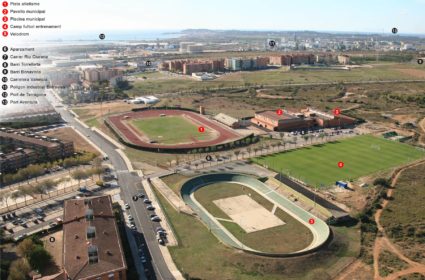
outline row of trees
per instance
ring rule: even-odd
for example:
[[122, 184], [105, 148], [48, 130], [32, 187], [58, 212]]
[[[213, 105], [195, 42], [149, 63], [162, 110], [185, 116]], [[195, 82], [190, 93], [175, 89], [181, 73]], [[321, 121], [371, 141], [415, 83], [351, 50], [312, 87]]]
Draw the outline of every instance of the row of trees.
[[37, 180], [37, 177], [44, 174], [46, 171], [46, 169], [49, 169], [55, 166], [60, 166], [65, 168], [69, 168], [74, 166], [83, 165], [90, 163], [96, 156], [95, 154], [91, 153], [83, 153], [85, 154], [74, 156], [75, 157], [66, 158], [62, 160], [58, 160], [51, 163], [35, 164], [30, 165], [25, 168], [22, 168], [17, 172], [13, 174], [5, 174], [1, 177], [3, 177], [3, 183], [6, 185], [27, 180], [34, 178]]
[[[296, 147], [298, 143], [299, 138], [295, 136], [290, 140], [284, 139], [283, 134], [284, 133], [280, 133], [282, 140], [264, 141], [254, 146], [228, 152], [223, 152], [219, 153], [222, 157], [227, 158], [231, 158], [236, 157], [236, 159], [243, 158], [244, 153], [249, 157], [260, 155], [266, 152], [280, 151], [281, 150], [285, 151], [287, 147], [290, 148], [292, 144], [292, 148]], [[306, 142], [310, 141], [310, 145], [314, 142], [318, 142], [323, 143], [324, 141], [329, 139], [329, 135], [324, 133], [320, 133], [317, 137], [310, 135], [304, 135], [300, 137]], [[203, 149], [199, 149], [188, 154], [193, 156], [193, 160], [205, 158], [209, 153]], [[175, 162], [177, 163], [179, 162], [178, 157]], [[213, 150], [212, 154], [215, 154]]]
[[71, 178], [67, 177], [62, 178], [58, 180], [54, 180], [48, 179], [32, 184], [22, 185], [16, 190], [11, 193], [7, 194], [5, 192], [0, 194], [0, 199], [6, 202], [6, 206], [9, 210], [8, 199], [9, 197], [15, 201], [15, 207], [17, 207], [17, 200], [20, 198], [24, 198], [25, 202], [25, 205], [27, 205], [27, 198], [30, 197], [34, 199], [40, 196], [41, 201], [46, 194], [50, 198], [53, 193], [52, 190], [56, 189], [56, 195], [59, 195], [59, 190], [58, 185], [65, 182], [72, 180], [70, 179], [78, 180], [78, 184], [80, 187], [81, 180], [87, 179], [91, 177], [94, 181], [94, 176], [97, 175], [100, 179], [100, 176], [103, 172], [103, 168], [100, 166], [95, 166], [91, 168], [83, 170], [78, 169], [70, 173]]

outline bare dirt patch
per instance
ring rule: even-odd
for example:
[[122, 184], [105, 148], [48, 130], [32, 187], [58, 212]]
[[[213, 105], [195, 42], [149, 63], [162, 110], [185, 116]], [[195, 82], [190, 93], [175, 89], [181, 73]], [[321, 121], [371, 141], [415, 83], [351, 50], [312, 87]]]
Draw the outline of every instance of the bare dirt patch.
[[50, 131], [48, 131], [45, 135], [57, 138], [61, 140], [65, 140], [72, 141], [74, 142], [74, 146], [77, 151], [84, 151], [91, 152], [95, 154], [99, 155], [99, 151], [97, 150], [80, 136], [73, 128], [69, 127], [64, 127], [66, 128], [60, 128]]
[[246, 195], [241, 195], [239, 196], [226, 198], [213, 201], [213, 202], [246, 232], [249, 233], [266, 229], [286, 224], [250, 197]]

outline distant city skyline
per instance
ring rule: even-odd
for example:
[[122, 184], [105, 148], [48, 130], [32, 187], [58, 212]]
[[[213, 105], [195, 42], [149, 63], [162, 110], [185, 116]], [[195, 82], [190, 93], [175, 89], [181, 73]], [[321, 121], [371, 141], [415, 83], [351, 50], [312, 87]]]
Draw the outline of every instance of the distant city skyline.
[[423, 12], [425, 8], [425, 0], [409, 0], [405, 1], [391, 0], [358, 0], [354, 4], [335, 0], [323, 0], [319, 1], [309, 0], [288, 1], [282, 0], [245, 1], [241, 0], [216, 0], [212, 2], [189, 0], [180, 1], [172, 0], [149, 1], [143, 0], [128, 0], [118, 1], [114, 0], [90, 1], [85, 0], [61, 1], [59, 6], [57, 0], [40, 0], [41, 8], [46, 9], [48, 21], [53, 24], [62, 24], [62, 32], [92, 31], [147, 30], [164, 30], [203, 29], [228, 30], [228, 29], [270, 31], [300, 31], [307, 30], [312, 31], [376, 33], [390, 33], [392, 28], [396, 26], [401, 34], [425, 34], [425, 26], [423, 22]]

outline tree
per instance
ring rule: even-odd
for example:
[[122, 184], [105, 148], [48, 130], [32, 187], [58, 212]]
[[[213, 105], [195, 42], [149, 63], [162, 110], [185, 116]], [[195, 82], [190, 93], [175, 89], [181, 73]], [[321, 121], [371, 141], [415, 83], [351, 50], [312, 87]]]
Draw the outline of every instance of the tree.
[[51, 197], [50, 192], [57, 184], [56, 182], [50, 179], [48, 179], [46, 180], [41, 183], [44, 187], [44, 189], [45, 193], [49, 195], [49, 199]]
[[41, 197], [41, 201], [43, 198], [43, 194], [45, 194], [45, 187], [42, 183], [38, 183], [34, 186], [33, 190], [35, 194], [39, 194]]
[[33, 191], [32, 186], [25, 186], [23, 185], [19, 187], [18, 190], [22, 195], [23, 196], [25, 201], [25, 205], [27, 205], [27, 196], [31, 196], [33, 193]]
[[0, 193], [0, 200], [4, 201], [6, 205], [7, 209], [8, 211], [9, 209], [8, 200], [9, 196], [5, 193]]
[[44, 249], [45, 248], [41, 245], [37, 245], [32, 251], [29, 256], [29, 261], [32, 267], [37, 270], [40, 271], [44, 270], [47, 265], [49, 265], [52, 260], [52, 257], [48, 251]]
[[80, 187], [80, 184], [81, 180], [86, 179], [88, 177], [86, 172], [85, 172], [82, 170], [75, 170], [75, 171], [71, 173], [71, 177], [76, 180], [78, 180], [78, 184]]
[[26, 238], [22, 242], [21, 241], [17, 247], [17, 253], [21, 256], [27, 258], [28, 258], [32, 251], [34, 250], [35, 246], [35, 245], [32, 239], [28, 238]]
[[240, 150], [236, 150], [235, 152], [234, 150], [235, 157], [236, 155], [236, 160], [240, 159], [239, 158]]
[[28, 262], [25, 258], [21, 258], [11, 263], [8, 279], [9, 280], [26, 280], [28, 275], [31, 270], [31, 268]]
[[15, 206], [17, 209], [17, 199], [22, 196], [22, 193], [18, 190], [17, 190], [13, 192], [10, 197], [11, 198], [15, 201]]

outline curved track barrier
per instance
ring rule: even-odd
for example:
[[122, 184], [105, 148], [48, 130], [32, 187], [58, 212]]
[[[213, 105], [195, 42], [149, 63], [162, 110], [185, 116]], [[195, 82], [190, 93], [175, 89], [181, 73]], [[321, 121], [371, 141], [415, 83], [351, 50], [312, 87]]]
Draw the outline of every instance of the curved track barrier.
[[[328, 242], [332, 234], [329, 227], [324, 221], [318, 218], [296, 205], [286, 198], [276, 192], [260, 181], [248, 175], [235, 173], [214, 173], [195, 177], [185, 182], [181, 189], [181, 195], [186, 204], [190, 206], [197, 214], [202, 221], [220, 241], [227, 245], [246, 252], [264, 256], [277, 257], [289, 257], [303, 255], [315, 251]], [[243, 185], [255, 191], [284, 211], [290, 215], [311, 231], [313, 235], [313, 241], [307, 247], [295, 252], [285, 253], [272, 253], [259, 251], [248, 247], [241, 242], [227, 230], [195, 199], [194, 194], [197, 190], [208, 185], [222, 182], [231, 182]], [[309, 223], [310, 218], [315, 220], [314, 224]]]

